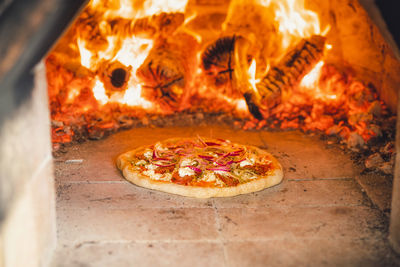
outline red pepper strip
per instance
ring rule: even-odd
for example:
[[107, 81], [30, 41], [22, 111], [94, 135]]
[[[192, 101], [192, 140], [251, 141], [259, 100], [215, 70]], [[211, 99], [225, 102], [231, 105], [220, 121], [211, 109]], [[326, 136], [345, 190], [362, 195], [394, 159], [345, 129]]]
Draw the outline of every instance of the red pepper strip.
[[172, 177], [171, 181], [178, 184], [184, 185], [188, 185], [193, 179], [193, 177], [189, 176], [180, 177], [178, 173], [176, 171], [172, 176]]
[[230, 172], [230, 170], [227, 166], [226, 168], [221, 167], [217, 167], [215, 168], [206, 168], [207, 170], [220, 171]]
[[218, 165], [223, 166], [232, 165], [230, 164], [241, 162], [245, 160], [243, 159], [238, 161], [232, 161], [234, 160], [229, 161], [224, 164], [219, 163], [217, 162]]
[[198, 155], [198, 157], [209, 161], [214, 161], [214, 157], [210, 156], [200, 155]]
[[201, 169], [194, 166], [189, 165], [187, 166], [181, 166], [183, 167], [187, 167], [195, 171], [196, 172], [202, 172], [202, 170]]
[[174, 157], [173, 156], [172, 154], [168, 155], [169, 154], [161, 156], [156, 153], [156, 150], [153, 150], [153, 159], [156, 160], [169, 160]]
[[158, 158], [170, 158], [174, 156], [174, 153], [172, 152], [168, 152], [162, 153], [165, 155], [160, 155], [160, 153], [157, 149], [157, 146], [155, 144], [153, 151], [153, 159]]
[[228, 164], [220, 163], [219, 161], [215, 161], [216, 164], [220, 166], [225, 166]]
[[221, 174], [216, 174], [218, 178], [224, 182], [227, 186], [235, 186], [239, 184], [239, 181], [236, 179], [230, 176], [220, 175]]
[[230, 152], [223, 154], [221, 158], [224, 158], [230, 156], [231, 152]]
[[208, 146], [220, 146], [222, 145], [214, 142], [206, 142], [204, 143]]
[[175, 149], [174, 152], [177, 153], [181, 152], [185, 149], [181, 147], [179, 147]]

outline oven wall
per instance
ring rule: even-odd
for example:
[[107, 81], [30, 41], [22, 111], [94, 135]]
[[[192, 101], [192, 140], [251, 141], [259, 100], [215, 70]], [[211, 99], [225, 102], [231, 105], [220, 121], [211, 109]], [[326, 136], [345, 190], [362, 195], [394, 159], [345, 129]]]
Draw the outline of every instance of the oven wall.
[[47, 85], [45, 67], [43, 63], [39, 63], [79, 11], [86, 4], [87, 0], [6, 0], [0, 1], [0, 185], [0, 266], [44, 266], [48, 264], [56, 243], [55, 197], [50, 130], [50, 119], [48, 106]]
[[[0, 223], [0, 266], [47, 266], [56, 244], [55, 194], [51, 148], [50, 129], [50, 123], [47, 94], [47, 84], [44, 64], [40, 63], [35, 69], [33, 75], [29, 74], [21, 77], [21, 82], [16, 84], [15, 90], [24, 91], [28, 96], [8, 117], [3, 119], [0, 129], [0, 210], [1, 214]], [[8, 95], [8, 100], [11, 106], [16, 101]]]
[[327, 60], [355, 71], [356, 77], [365, 83], [373, 85], [379, 94], [382, 100], [386, 103], [393, 113], [397, 113], [397, 101], [398, 91], [397, 89], [400, 84], [400, 61], [398, 49], [385, 24], [383, 19], [373, 1], [369, 0], [338, 0], [332, 1], [310, 0], [305, 0], [306, 6], [320, 14], [322, 29], [328, 24], [332, 27], [328, 34], [328, 38], [333, 46], [332, 52]]

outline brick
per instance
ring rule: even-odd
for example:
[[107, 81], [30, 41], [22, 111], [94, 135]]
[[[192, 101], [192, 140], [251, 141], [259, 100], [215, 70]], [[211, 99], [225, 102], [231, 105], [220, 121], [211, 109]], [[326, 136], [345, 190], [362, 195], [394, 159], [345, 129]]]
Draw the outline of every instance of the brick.
[[385, 211], [383, 212], [389, 213], [391, 207], [392, 185], [393, 187], [392, 179], [386, 176], [375, 173], [368, 173], [370, 174], [356, 175], [356, 179], [365, 191], [374, 204], [378, 206], [380, 210]]
[[290, 181], [284, 180], [280, 185], [247, 195], [243, 195], [232, 198], [213, 199], [216, 207], [222, 207], [226, 208], [231, 207], [241, 208], [256, 207], [300, 207], [347, 206], [355, 206], [368, 204], [369, 202], [363, 194], [358, 184], [352, 179], [346, 179], [342, 180], [321, 180], [299, 181]]
[[0, 259], [2, 263], [4, 262], [4, 266], [46, 266], [51, 257], [56, 245], [55, 199], [52, 172], [52, 165], [49, 158], [47, 161], [42, 163], [42, 167], [25, 185], [20, 187], [21, 193], [16, 198], [8, 215], [4, 221], [0, 233], [0, 247], [4, 247], [4, 259]]
[[269, 208], [250, 208], [246, 209], [234, 208], [223, 208], [218, 210], [222, 236], [227, 240], [265, 239], [270, 240], [293, 238], [309, 238], [317, 236], [322, 239], [358, 238], [374, 236], [384, 229], [383, 219], [378, 211], [363, 207], [280, 207], [278, 208], [273, 207]]
[[52, 265], [56, 267], [83, 266], [94, 266], [99, 267], [118, 266], [122, 267], [127, 266], [188, 266], [192, 267], [203, 266], [223, 266], [224, 262], [224, 254], [222, 245], [218, 243], [200, 242], [143, 242], [145, 243], [109, 244], [88, 243], [62, 249], [58, 251]]
[[287, 240], [259, 241], [228, 242], [226, 246], [228, 262], [228, 266], [291, 266], [391, 266], [397, 266], [400, 262], [388, 246], [387, 242], [370, 239], [363, 240], [359, 239], [342, 240], [339, 242], [327, 239], [293, 239]]
[[352, 178], [356, 172], [352, 161], [349, 156], [337, 148], [328, 146], [321, 140], [315, 136], [308, 136], [297, 131], [285, 132], [270, 132], [262, 131], [260, 134], [264, 144], [263, 148], [275, 155], [282, 165], [284, 170], [285, 179], [312, 179], [316, 178], [320, 179], [341, 178]]
[[208, 199], [198, 199], [185, 197], [152, 190], [139, 187], [128, 182], [120, 183], [102, 183], [98, 184], [90, 183], [62, 183], [58, 185], [58, 206], [60, 209], [67, 208], [80, 208], [84, 209], [89, 208], [116, 209], [139, 208], [167, 208], [212, 207], [212, 202]]
[[116, 241], [149, 240], [153, 241], [166, 240], [201, 240], [216, 239], [217, 235], [215, 220], [215, 210], [210, 208], [170, 209], [149, 208], [145, 209], [114, 209], [91, 208], [87, 209], [71, 209], [59, 210], [58, 216], [59, 236], [60, 243], [77, 244], [82, 242], [111, 241]]

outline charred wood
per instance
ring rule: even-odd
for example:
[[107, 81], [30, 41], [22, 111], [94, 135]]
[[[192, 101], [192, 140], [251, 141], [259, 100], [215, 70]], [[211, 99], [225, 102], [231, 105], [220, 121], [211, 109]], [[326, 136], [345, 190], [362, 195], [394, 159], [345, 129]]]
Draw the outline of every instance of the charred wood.
[[180, 97], [183, 93], [184, 79], [185, 70], [184, 69], [184, 58], [179, 53], [179, 51], [161, 48], [155, 48], [150, 52], [148, 57], [138, 70], [137, 73], [138, 78], [145, 84], [143, 93], [146, 98], [152, 101], [161, 101], [170, 106], [176, 106], [179, 102]]
[[230, 37], [223, 37], [217, 40], [213, 43], [208, 46], [204, 52], [202, 56], [202, 61], [204, 70], [213, 72], [216, 68], [222, 70], [219, 72], [227, 72], [231, 71], [233, 62], [233, 56], [235, 40], [235, 36]]
[[[193, 70], [196, 49], [192, 49], [197, 46], [197, 42], [190, 35], [182, 34], [166, 40], [159, 41], [156, 45], [150, 52], [147, 58], [137, 71], [137, 76], [144, 85], [142, 89], [142, 94], [146, 99], [159, 104], [163, 109], [174, 111], [180, 109], [183, 99], [187, 96], [186, 83]], [[174, 41], [177, 37], [180, 41], [178, 42]]]
[[288, 92], [299, 83], [306, 74], [310, 72], [315, 65], [322, 59], [326, 37], [315, 35], [313, 36], [302, 40], [283, 57], [276, 66], [272, 67], [266, 76], [256, 85], [259, 96], [257, 96], [255, 91], [251, 89], [244, 93], [247, 104], [252, 115], [258, 119], [262, 118], [260, 109], [270, 108], [280, 103], [282, 92]]
[[128, 81], [129, 81], [132, 68], [131, 66], [127, 67], [118, 61], [112, 62], [104, 62], [98, 70], [98, 74], [105, 87], [106, 93], [109, 96], [115, 92], [121, 91], [125, 91], [127, 87]]
[[236, 36], [228, 36], [220, 38], [211, 44], [207, 46], [205, 50], [202, 55], [202, 66], [208, 76], [211, 80], [211, 83], [218, 86], [232, 81], [233, 77], [234, 65], [234, 51]]

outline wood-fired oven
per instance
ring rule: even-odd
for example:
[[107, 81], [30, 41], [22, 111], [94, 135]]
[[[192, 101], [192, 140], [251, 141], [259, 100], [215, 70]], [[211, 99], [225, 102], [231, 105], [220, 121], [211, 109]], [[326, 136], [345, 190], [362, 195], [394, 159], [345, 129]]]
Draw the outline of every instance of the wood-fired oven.
[[[151, 0], [31, 1], [0, 1], [0, 230], [0, 266], [52, 266], [211, 265], [395, 265], [400, 263], [398, 256], [400, 244], [399, 162], [395, 160], [399, 145], [394, 143], [400, 79], [399, 51], [373, 2], [352, 0], [230, 0]], [[231, 198], [198, 200], [140, 188], [125, 181], [115, 166], [115, 158], [127, 150], [171, 137], [188, 137], [197, 135], [226, 139], [267, 149], [282, 162], [285, 178], [282, 184], [263, 191]]]

